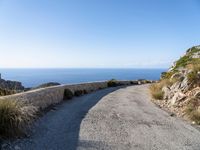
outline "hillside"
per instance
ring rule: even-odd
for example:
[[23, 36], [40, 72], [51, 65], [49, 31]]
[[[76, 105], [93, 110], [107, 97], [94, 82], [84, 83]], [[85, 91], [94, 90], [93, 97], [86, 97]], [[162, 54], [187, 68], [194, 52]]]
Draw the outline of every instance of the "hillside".
[[5, 80], [1, 78], [1, 73], [0, 75], [0, 96], [10, 95], [24, 91], [25, 89], [21, 82], [15, 81]]
[[180, 59], [176, 61], [170, 69], [166, 72], [162, 73], [161, 78], [159, 82], [152, 85], [150, 89], [151, 89], [151, 93], [154, 99], [154, 102], [158, 104], [162, 107], [166, 108], [173, 112], [179, 116], [183, 117], [192, 121], [193, 123], [200, 124], [200, 46], [194, 46], [186, 51], [186, 52]]

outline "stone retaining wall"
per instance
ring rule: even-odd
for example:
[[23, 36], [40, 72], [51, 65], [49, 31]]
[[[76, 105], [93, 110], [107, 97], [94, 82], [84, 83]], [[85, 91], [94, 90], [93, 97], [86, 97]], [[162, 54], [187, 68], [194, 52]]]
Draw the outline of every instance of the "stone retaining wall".
[[[97, 82], [87, 83], [68, 85], [62, 85], [44, 88], [33, 90], [26, 92], [20, 93], [13, 95], [0, 97], [0, 100], [16, 100], [23, 101], [26, 103], [31, 104], [41, 109], [47, 108], [49, 106], [60, 102], [63, 100], [64, 92], [65, 89], [68, 89], [74, 92], [77, 90], [85, 90], [89, 93], [100, 89], [107, 88], [107, 81], [103, 81], [105, 82]], [[129, 81], [117, 81], [122, 85], [129, 85], [132, 83]]]

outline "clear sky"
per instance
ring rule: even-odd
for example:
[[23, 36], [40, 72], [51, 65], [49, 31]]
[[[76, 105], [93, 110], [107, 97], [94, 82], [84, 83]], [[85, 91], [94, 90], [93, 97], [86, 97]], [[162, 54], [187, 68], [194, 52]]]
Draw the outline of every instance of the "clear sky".
[[53, 68], [74, 68], [144, 68], [164, 68], [169, 67], [174, 60], [180, 57], [189, 47], [200, 44], [200, 0], [69, 0], [0, 0], [0, 68], [46, 68], [44, 67]]

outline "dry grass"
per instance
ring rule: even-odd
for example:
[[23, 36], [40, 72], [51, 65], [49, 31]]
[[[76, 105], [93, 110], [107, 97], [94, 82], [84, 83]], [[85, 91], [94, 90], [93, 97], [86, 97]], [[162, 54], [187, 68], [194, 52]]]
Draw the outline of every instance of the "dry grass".
[[12, 100], [1, 100], [0, 103], [0, 136], [3, 137], [17, 137], [25, 134], [25, 132], [30, 126], [32, 122], [36, 116], [37, 108], [31, 105], [26, 105], [21, 102], [16, 101]]
[[200, 107], [200, 103], [199, 99], [195, 98], [191, 98], [188, 104], [185, 109], [186, 116], [191, 120], [195, 122], [196, 124], [200, 124], [200, 111], [198, 109], [199, 105]]
[[193, 70], [189, 73], [188, 73], [187, 77], [189, 82], [193, 84], [193, 85], [200, 86], [200, 77], [198, 72], [200, 71], [200, 65], [199, 64], [197, 65], [193, 65], [189, 67]]
[[162, 100], [164, 95], [164, 91], [163, 93], [162, 88], [165, 86], [170, 86], [176, 81], [170, 81], [170, 79], [163, 79], [157, 83], [152, 84], [150, 87], [150, 91], [153, 98], [158, 100]]
[[162, 88], [159, 83], [154, 83], [156, 84], [152, 84], [150, 87], [150, 91], [153, 98], [157, 100], [162, 100], [164, 95], [164, 91], [163, 93]]
[[178, 81], [176, 80], [178, 79], [163, 79], [161, 80], [157, 83], [152, 84], [150, 87], [150, 91], [153, 98], [158, 100], [162, 100], [164, 95], [164, 91], [163, 93], [162, 88], [165, 86], [171, 86]]
[[0, 96], [3, 96], [15, 94], [17, 92], [14, 90], [8, 90], [0, 88]]

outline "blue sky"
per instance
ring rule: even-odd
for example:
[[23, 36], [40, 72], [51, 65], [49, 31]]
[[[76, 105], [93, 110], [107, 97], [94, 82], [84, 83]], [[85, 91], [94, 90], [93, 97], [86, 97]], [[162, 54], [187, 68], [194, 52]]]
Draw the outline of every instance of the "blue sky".
[[70, 0], [0, 0], [0, 68], [75, 68], [165, 68], [170, 66], [172, 62], [184, 54], [185, 50], [191, 46], [200, 44], [200, 0]]

